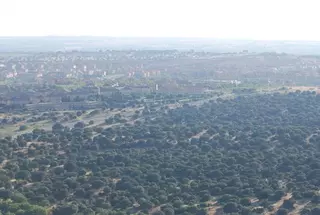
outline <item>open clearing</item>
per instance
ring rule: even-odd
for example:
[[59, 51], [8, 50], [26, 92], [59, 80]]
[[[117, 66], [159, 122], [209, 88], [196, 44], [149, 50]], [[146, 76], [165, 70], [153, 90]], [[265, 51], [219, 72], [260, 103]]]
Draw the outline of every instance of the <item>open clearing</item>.
[[[91, 110], [79, 117], [75, 119], [64, 122], [61, 122], [62, 125], [67, 126], [73, 128], [74, 124], [80, 121], [86, 123], [84, 124], [89, 124], [90, 120], [94, 121], [94, 125], [90, 125], [87, 127], [104, 126], [105, 124], [105, 119], [115, 116], [116, 114], [120, 114], [122, 118], [129, 120], [134, 115], [135, 111], [144, 109], [142, 108], [125, 108], [121, 110], [106, 111], [100, 110], [98, 114], [90, 115]], [[51, 130], [52, 126], [54, 122], [50, 120], [45, 120], [34, 122], [26, 122], [30, 119], [35, 116], [30, 115], [19, 115], [21, 118], [22, 116], [26, 117], [26, 120], [13, 124], [2, 125], [0, 129], [0, 137], [4, 137], [9, 136], [15, 137], [22, 134], [32, 132], [34, 129], [39, 128], [37, 129]], [[27, 129], [22, 131], [18, 130], [21, 125], [26, 125]], [[60, 112], [63, 115], [64, 111]], [[4, 119], [5, 115], [2, 114]], [[71, 112], [73, 111], [68, 111]]]
[[289, 92], [293, 92], [297, 90], [304, 91], [316, 91], [317, 95], [318, 94], [320, 93], [320, 87], [312, 86], [291, 86], [293, 87], [289, 87], [288, 90]]

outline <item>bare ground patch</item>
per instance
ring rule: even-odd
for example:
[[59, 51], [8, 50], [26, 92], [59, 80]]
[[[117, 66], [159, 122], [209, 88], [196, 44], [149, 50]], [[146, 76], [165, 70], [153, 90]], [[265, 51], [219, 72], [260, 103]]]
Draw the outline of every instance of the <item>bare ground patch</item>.
[[273, 205], [273, 210], [271, 211], [265, 212], [264, 215], [272, 215], [276, 214], [276, 213], [283, 204], [284, 201], [289, 199], [292, 198], [292, 193], [288, 193], [284, 196], [278, 201], [274, 204]]
[[307, 136], [305, 140], [307, 145], [310, 145], [310, 139], [314, 136], [318, 136], [320, 131], [318, 130], [317, 129], [316, 133], [313, 133], [308, 136]]
[[1, 164], [0, 165], [1, 170], [9, 161], [10, 160], [7, 159], [3, 160]]
[[219, 211], [223, 208], [217, 204], [217, 201], [210, 201], [206, 203], [208, 204], [207, 210], [208, 214], [209, 215], [216, 215], [220, 214]]
[[195, 135], [191, 137], [191, 139], [194, 138], [199, 138], [208, 131], [206, 130], [204, 130]]
[[311, 202], [309, 201], [302, 204], [297, 204], [296, 203], [295, 208], [291, 213], [290, 211], [289, 215], [299, 215], [304, 208]]

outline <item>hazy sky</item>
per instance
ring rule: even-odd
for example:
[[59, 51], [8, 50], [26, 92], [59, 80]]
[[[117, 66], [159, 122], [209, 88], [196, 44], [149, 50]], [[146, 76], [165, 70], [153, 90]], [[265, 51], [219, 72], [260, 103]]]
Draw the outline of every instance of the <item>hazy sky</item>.
[[1, 0], [0, 25], [0, 36], [32, 36], [55, 35], [83, 35], [106, 36], [143, 36], [166, 37], [204, 37], [227, 38], [268, 39], [279, 39], [320, 40], [320, 30], [319, 25], [320, 15], [319, 8], [320, 4], [319, 0], [199, 0]]

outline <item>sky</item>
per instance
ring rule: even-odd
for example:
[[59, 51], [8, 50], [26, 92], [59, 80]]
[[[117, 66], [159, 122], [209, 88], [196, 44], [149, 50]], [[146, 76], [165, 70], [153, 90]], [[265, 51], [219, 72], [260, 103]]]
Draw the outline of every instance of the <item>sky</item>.
[[0, 0], [1, 5], [0, 22], [0, 36], [46, 36], [50, 35], [61, 36], [101, 36], [144, 37], [202, 37], [236, 39], [279, 40], [320, 40], [320, 29], [318, 24], [320, 19], [319, 7], [320, 1], [316, 0], [199, 0]]

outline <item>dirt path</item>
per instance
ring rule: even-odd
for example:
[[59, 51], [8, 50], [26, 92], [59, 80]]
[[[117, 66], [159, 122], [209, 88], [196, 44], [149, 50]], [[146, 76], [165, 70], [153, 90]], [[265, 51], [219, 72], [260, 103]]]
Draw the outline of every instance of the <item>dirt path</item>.
[[35, 183], [28, 183], [22, 186], [25, 188], [29, 188], [30, 187]]
[[173, 109], [178, 108], [183, 106], [183, 104], [187, 104], [191, 106], [200, 106], [206, 102], [210, 102], [208, 101], [213, 100], [220, 98], [226, 99], [231, 98], [232, 98], [232, 93], [228, 94], [226, 94], [222, 96], [219, 97], [215, 96], [209, 98], [205, 98], [195, 101], [190, 101], [185, 103], [181, 101], [171, 104], [167, 104], [166, 106], [170, 109]]
[[121, 178], [113, 178], [111, 179], [114, 184], [119, 183], [117, 182], [121, 181]]
[[161, 206], [156, 206], [158, 207], [153, 207], [153, 208], [149, 210], [148, 214], [152, 215], [153, 214], [161, 210]]
[[308, 145], [312, 144], [310, 143], [310, 139], [314, 136], [318, 135], [318, 133], [314, 133], [310, 135], [305, 139], [307, 145]]
[[320, 130], [318, 128], [316, 131], [308, 136], [307, 136], [305, 140], [307, 145], [311, 144], [310, 141], [310, 139], [314, 136], [318, 136], [320, 134]]
[[250, 200], [251, 204], [258, 202], [259, 202], [259, 199], [257, 198], [251, 198]]
[[53, 210], [57, 207], [57, 204], [55, 204], [53, 205], [47, 209], [47, 211], [48, 215], [52, 215]]
[[191, 139], [194, 138], [199, 138], [208, 131], [206, 130], [204, 130], [195, 135], [191, 137]]
[[104, 188], [99, 188], [101, 189], [97, 189], [94, 193], [95, 196], [96, 194], [96, 196], [100, 194], [98, 193], [102, 193], [104, 190]]
[[2, 169], [9, 161], [10, 160], [6, 159], [5, 160], [4, 159], [0, 165], [0, 169]]
[[268, 142], [270, 142], [272, 138], [276, 136], [275, 133], [274, 135], [270, 135], [266, 140]]
[[219, 133], [215, 133], [217, 134], [212, 135], [209, 140], [211, 140], [217, 136], [219, 135]]
[[299, 215], [304, 208], [311, 202], [309, 201], [303, 204], [299, 204], [301, 205], [297, 204], [296, 203], [295, 208], [291, 213], [290, 211], [289, 215]]
[[206, 214], [211, 215], [216, 215], [217, 211], [217, 210], [221, 208], [221, 206], [217, 205], [217, 201], [210, 201], [212, 202], [207, 202], [208, 206], [209, 205], [207, 209], [208, 213]]
[[264, 215], [275, 215], [276, 213], [283, 204], [284, 201], [290, 199], [292, 197], [292, 193], [287, 193], [286, 195], [282, 197], [279, 201], [274, 204], [273, 205], [273, 210], [269, 212], [269, 211], [264, 213]]

